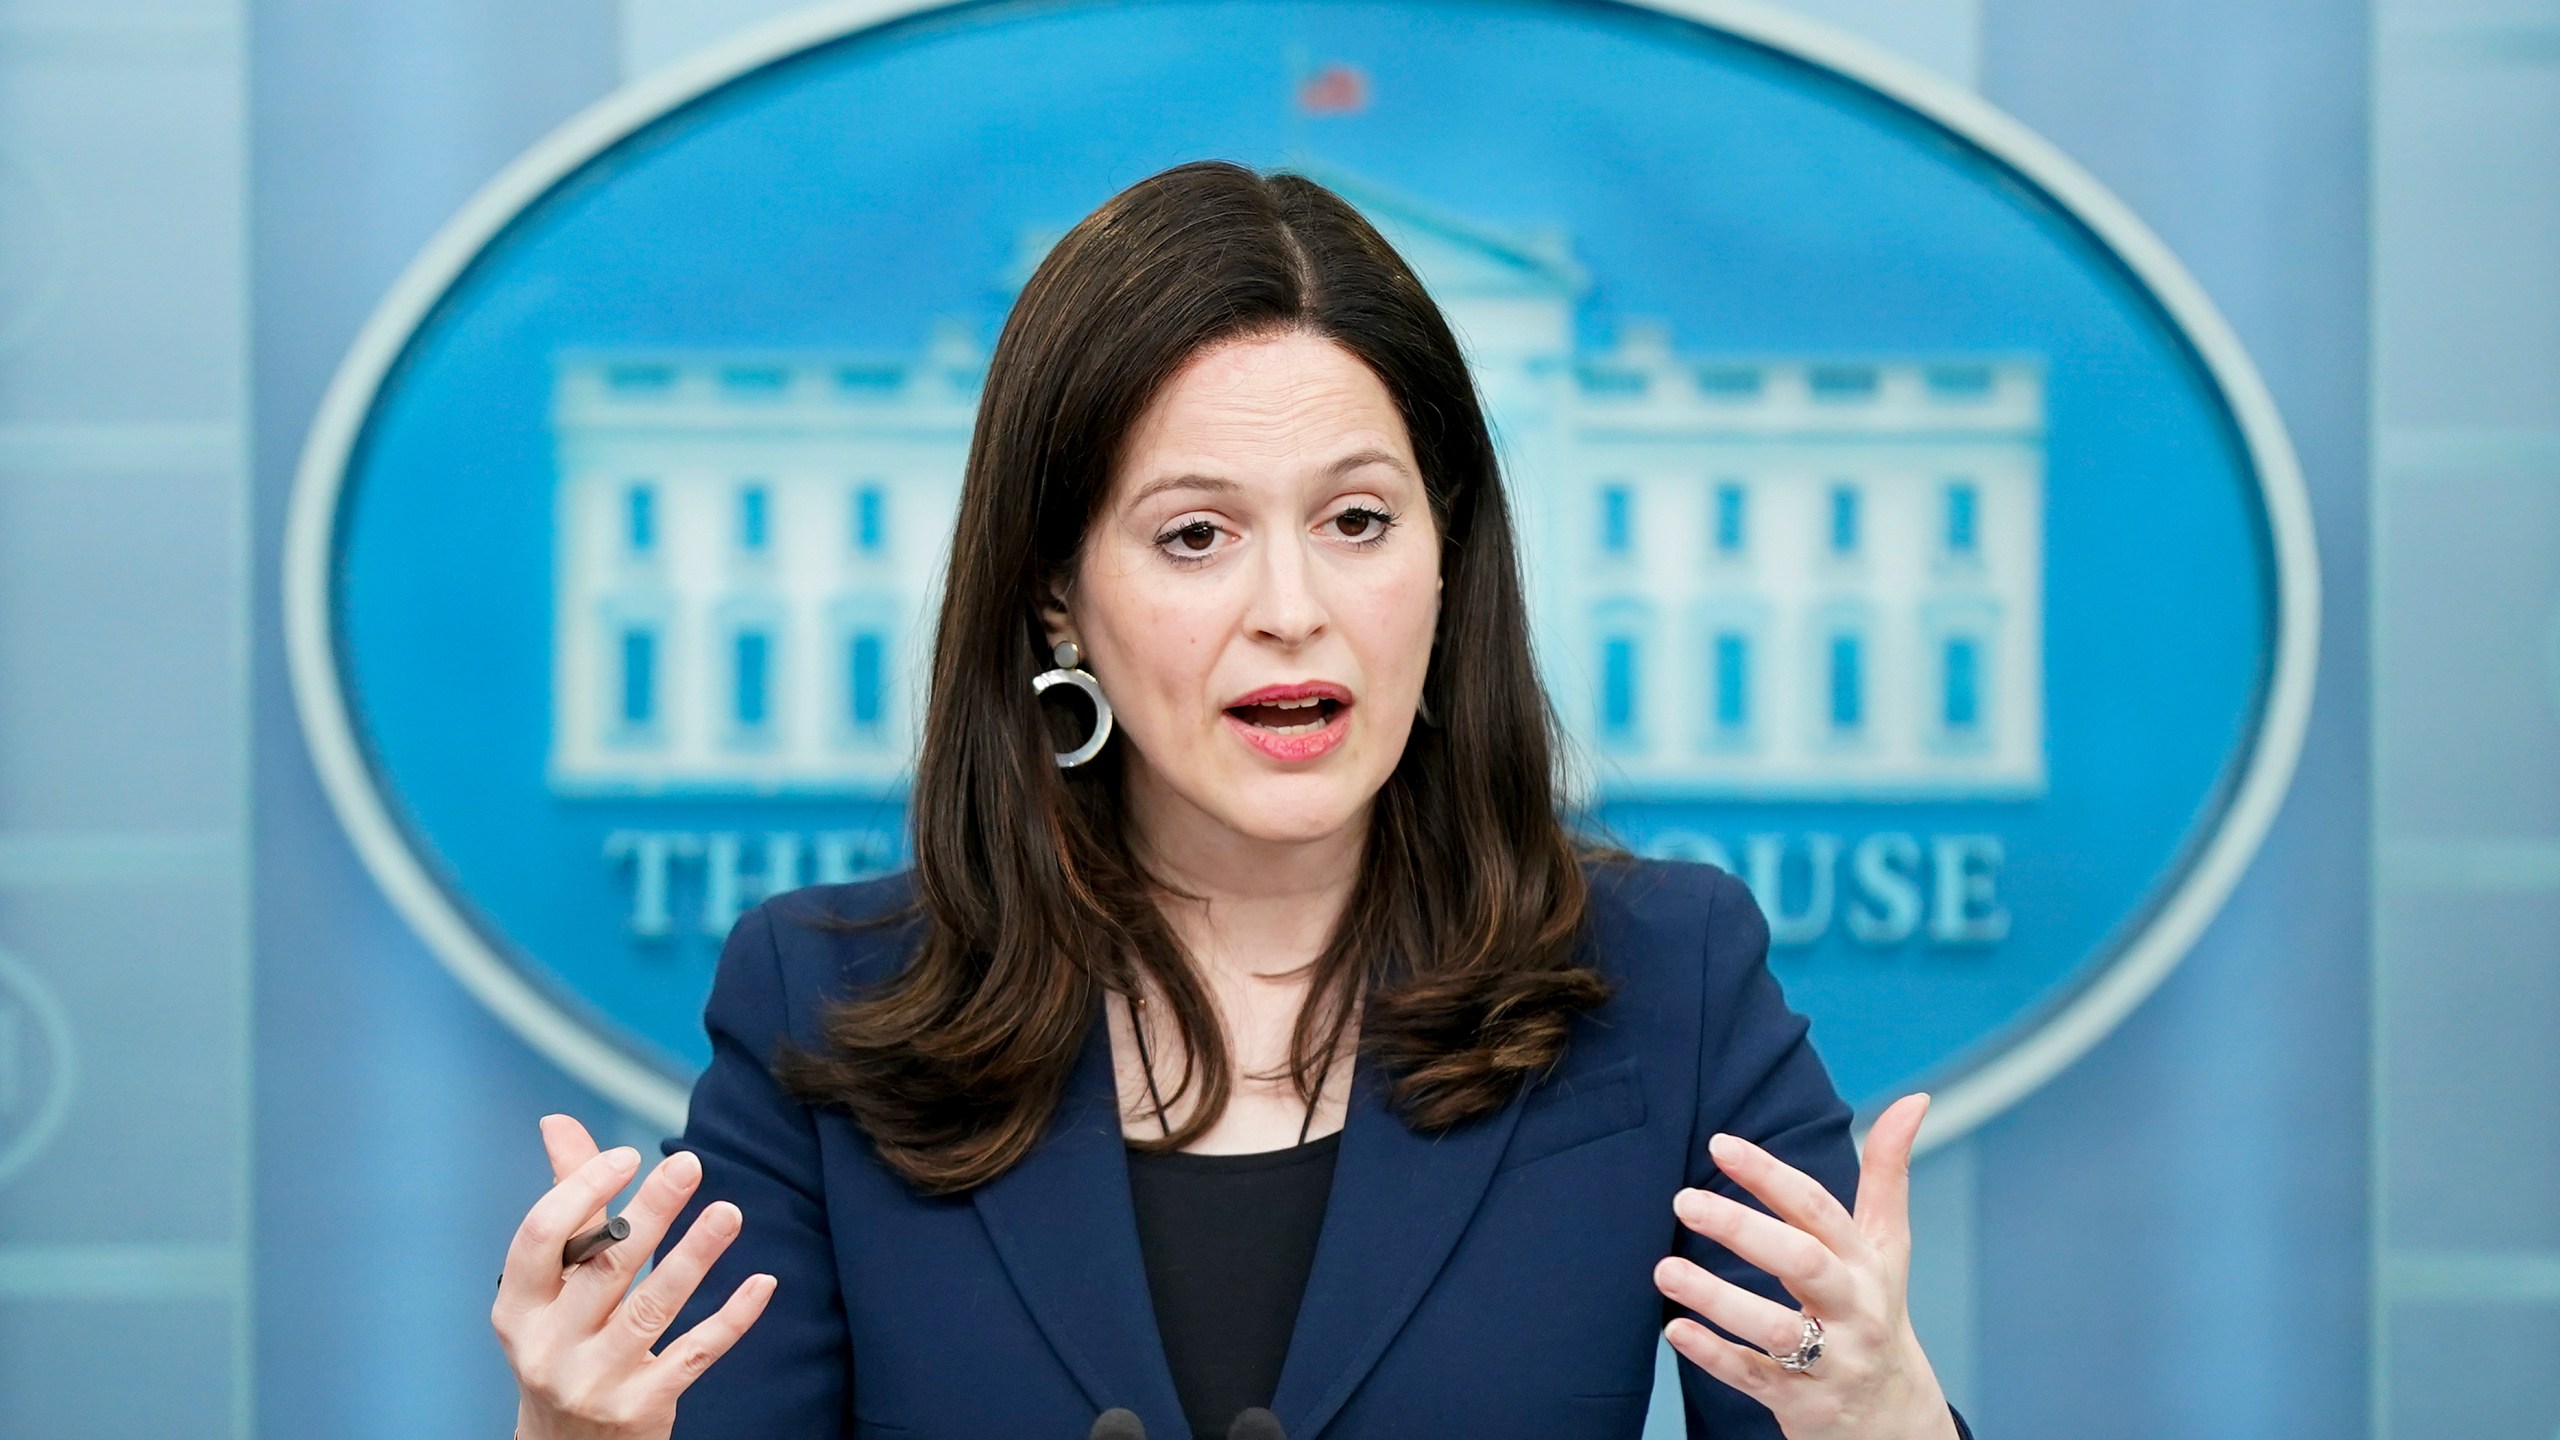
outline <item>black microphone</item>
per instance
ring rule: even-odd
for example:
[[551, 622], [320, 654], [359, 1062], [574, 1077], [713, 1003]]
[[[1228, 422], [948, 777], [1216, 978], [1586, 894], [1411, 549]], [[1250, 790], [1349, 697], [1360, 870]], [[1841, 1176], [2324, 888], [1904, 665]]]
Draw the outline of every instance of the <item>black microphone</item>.
[[1232, 1423], [1228, 1435], [1228, 1440], [1286, 1440], [1285, 1432], [1272, 1411], [1259, 1407], [1243, 1410]]
[[1145, 1427], [1137, 1415], [1128, 1409], [1115, 1407], [1100, 1414], [1089, 1431], [1088, 1440], [1145, 1440]]

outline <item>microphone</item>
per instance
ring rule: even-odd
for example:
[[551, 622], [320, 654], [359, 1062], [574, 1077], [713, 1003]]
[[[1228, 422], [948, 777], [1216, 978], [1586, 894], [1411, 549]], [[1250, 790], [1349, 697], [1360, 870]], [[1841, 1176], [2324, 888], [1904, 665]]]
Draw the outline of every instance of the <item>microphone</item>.
[[1088, 1440], [1145, 1440], [1145, 1427], [1137, 1415], [1128, 1409], [1115, 1407], [1100, 1414], [1089, 1431]]
[[[1260, 1406], [1241, 1411], [1232, 1423], [1228, 1433], [1228, 1440], [1286, 1440], [1285, 1433], [1273, 1412]], [[1140, 1418], [1128, 1409], [1116, 1407], [1099, 1415], [1089, 1431], [1088, 1440], [1145, 1440], [1146, 1431]]]
[[1228, 1435], [1228, 1440], [1286, 1440], [1285, 1432], [1272, 1411], [1259, 1407], [1243, 1410], [1232, 1423]]

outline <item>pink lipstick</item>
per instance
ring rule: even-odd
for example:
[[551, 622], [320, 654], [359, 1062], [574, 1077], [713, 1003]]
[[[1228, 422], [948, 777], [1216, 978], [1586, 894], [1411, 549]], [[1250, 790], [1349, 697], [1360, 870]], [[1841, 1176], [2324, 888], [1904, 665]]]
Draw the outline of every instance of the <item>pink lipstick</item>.
[[1334, 749], [1348, 734], [1348, 713], [1354, 701], [1347, 688], [1327, 682], [1306, 682], [1262, 687], [1230, 702], [1223, 711], [1227, 724], [1246, 744], [1275, 759], [1287, 762], [1312, 760]]

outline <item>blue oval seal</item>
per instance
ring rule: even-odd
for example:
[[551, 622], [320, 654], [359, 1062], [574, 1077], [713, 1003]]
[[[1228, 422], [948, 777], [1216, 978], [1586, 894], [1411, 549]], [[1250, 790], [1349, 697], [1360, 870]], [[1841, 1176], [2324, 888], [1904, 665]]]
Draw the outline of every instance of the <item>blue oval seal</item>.
[[2273, 405], [2229, 330], [2165, 248], [2078, 167], [1982, 102], [1850, 40], [1754, 9], [1555, 0], [1164, 0], [827, 9], [786, 21], [608, 99], [519, 160], [452, 221], [384, 301], [340, 370], [308, 440], [287, 536], [287, 649], [315, 764], [358, 850], [393, 902], [462, 981], [538, 1047], [612, 1098], [665, 1125], [679, 1124], [718, 938], [761, 894], [900, 866], [921, 661], [985, 361], [1010, 297], [1056, 234], [1122, 185], [1208, 154], [1310, 173], [1358, 204], [1412, 260], [1468, 346], [1522, 513], [1540, 650], [1599, 825], [1639, 853], [1712, 859], [1744, 875], [1772, 920], [1773, 962], [1845, 1091], [1865, 1109], [1919, 1084], [1939, 1091], [1930, 1140], [1961, 1134], [2085, 1051], [2168, 972], [2227, 895], [2275, 813], [2300, 748], [2312, 683], [2318, 584], [2305, 493]]

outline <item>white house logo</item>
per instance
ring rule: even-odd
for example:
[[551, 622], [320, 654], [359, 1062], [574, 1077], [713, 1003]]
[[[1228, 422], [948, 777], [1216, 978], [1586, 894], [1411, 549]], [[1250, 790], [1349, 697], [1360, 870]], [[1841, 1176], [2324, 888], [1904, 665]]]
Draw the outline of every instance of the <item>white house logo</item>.
[[[2038, 363], [1997, 357], [1776, 359], [1676, 354], [1664, 327], [1627, 324], [1615, 349], [1566, 353], [1581, 285], [1565, 260], [1529, 257], [1530, 296], [1500, 266], [1525, 248], [1488, 228], [1422, 230], [1401, 198], [1327, 174], [1393, 233], [1465, 336], [1511, 459], [1511, 481], [1552, 522], [1531, 527], [1542, 620], [1597, 672], [1562, 689], [1581, 740], [1609, 759], [1611, 791], [1700, 796], [2036, 795], [2045, 789], [2041, 656], [2043, 400]], [[561, 793], [895, 791], [913, 757], [907, 650], [926, 634], [941, 546], [950, 532], [985, 358], [966, 331], [950, 327], [910, 354], [628, 353], [565, 356], [553, 402], [560, 475], [551, 779]]]
[[[1742, 872], [1769, 911], [1783, 979], [1854, 1097], [1936, 1083], [1947, 1134], [1980, 1119], [2083, 1049], [2173, 963], [2244, 864], [2287, 779], [2309, 685], [2311, 567], [2298, 478], [2246, 361], [2166, 254], [2078, 171], [1974, 102], [1765, 18], [1670, 30], [1601, 10], [1427, 5], [1467, 13], [1471, 73], [1507, 75], [1504, 101], [1348, 37], [1321, 84], [1261, 94], [1289, 37], [1275, 7], [1229, 0], [1175, 11], [955, 9], [932, 31], [813, 18], [577, 123], [496, 183], [395, 291], [342, 374], [308, 452], [290, 547], [295, 677], [321, 770], [367, 861], [442, 957], [537, 1043], [624, 1101], [672, 1120], [699, 1050], [698, 1010], [718, 936], [760, 894], [898, 866], [931, 617], [993, 330], [1058, 225], [1179, 150], [1290, 164], [1346, 194], [1412, 261], [1461, 334], [1504, 451], [1550, 686], [1590, 772], [1595, 822], [1641, 852], [1711, 859]], [[1179, 139], [1101, 100], [1060, 95], [1029, 116], [988, 76], [1015, 50], [1079, 60], [1225, 116]], [[1535, 97], [1567, 90], [1599, 131], [1647, 135], [1646, 158], [1601, 176]], [[932, 164], [937, 130], [968, 114], [1015, 137], [957, 174]], [[1201, 27], [1181, 68], [1149, 70], [1167, 27]]]

